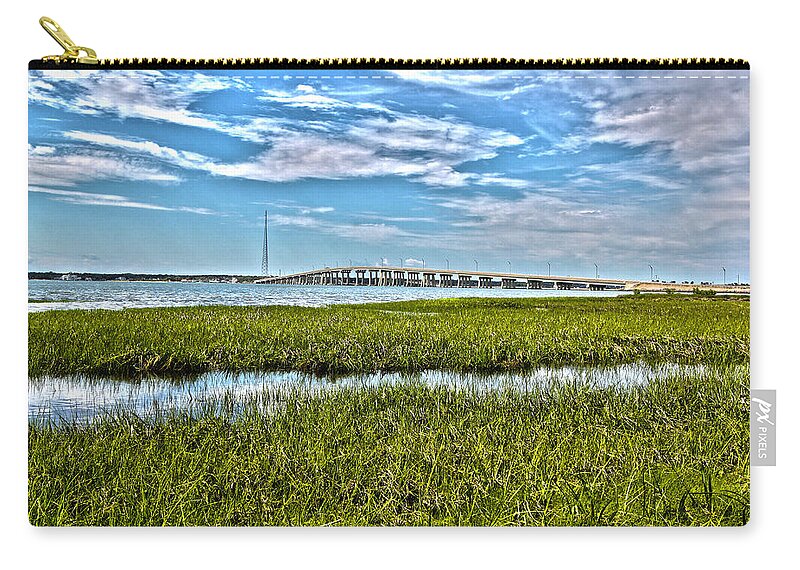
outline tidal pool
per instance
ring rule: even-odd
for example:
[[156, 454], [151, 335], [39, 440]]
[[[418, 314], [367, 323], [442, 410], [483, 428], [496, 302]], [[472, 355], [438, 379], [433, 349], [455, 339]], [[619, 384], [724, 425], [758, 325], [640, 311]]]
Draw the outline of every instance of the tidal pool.
[[58, 423], [90, 421], [100, 415], [122, 409], [142, 415], [184, 410], [211, 402], [231, 401], [249, 396], [257, 396], [265, 390], [298, 387], [313, 391], [335, 390], [341, 388], [412, 382], [458, 390], [482, 391], [495, 390], [526, 390], [536, 386], [546, 386], [555, 382], [569, 382], [601, 387], [613, 385], [634, 386], [671, 375], [701, 375], [707, 373], [707, 367], [698, 365], [661, 364], [626, 364], [608, 367], [544, 367], [521, 373], [482, 374], [445, 371], [425, 371], [417, 373], [381, 373], [335, 377], [319, 377], [297, 372], [255, 372], [237, 373], [211, 372], [192, 377], [146, 377], [131, 379], [79, 376], [29, 378], [28, 416], [30, 420], [44, 420]]

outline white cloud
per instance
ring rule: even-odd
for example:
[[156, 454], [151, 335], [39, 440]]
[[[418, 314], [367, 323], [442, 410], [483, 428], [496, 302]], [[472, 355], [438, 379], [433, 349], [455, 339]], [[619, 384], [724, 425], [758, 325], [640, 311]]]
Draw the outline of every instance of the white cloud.
[[348, 178], [393, 175], [413, 178], [429, 185], [450, 187], [470, 184], [524, 187], [527, 181], [490, 174], [461, 173], [454, 168], [463, 163], [494, 158], [501, 148], [522, 144], [522, 140], [511, 133], [496, 129], [488, 129], [450, 119], [446, 120], [414, 115], [401, 115], [391, 119], [369, 119], [358, 121], [339, 137], [312, 133], [293, 133], [275, 138], [270, 148], [245, 162], [227, 164], [198, 161], [196, 166], [218, 175], [273, 182], [283, 182], [307, 178], [344, 179]]
[[487, 186], [527, 187], [527, 181], [503, 176], [497, 173], [480, 174], [460, 172], [454, 169], [462, 163], [491, 159], [503, 148], [523, 144], [522, 139], [503, 130], [483, 128], [451, 118], [439, 119], [417, 115], [395, 115], [392, 119], [380, 118], [359, 120], [342, 133], [335, 135], [312, 132], [287, 132], [273, 138], [270, 147], [246, 161], [235, 163], [223, 163], [196, 153], [178, 150], [149, 141], [131, 139], [100, 133], [69, 131], [63, 134], [68, 139], [121, 151], [149, 156], [179, 167], [200, 170], [216, 175], [272, 182], [284, 182], [307, 178], [339, 179], [391, 175], [409, 177], [432, 186], [453, 187], [471, 184]]
[[280, 214], [274, 214], [270, 216], [270, 221], [273, 225], [280, 226], [316, 227], [320, 226], [320, 222], [315, 218], [307, 216], [286, 215]]
[[210, 167], [209, 171], [218, 175], [273, 182], [283, 182], [307, 178], [342, 179], [357, 177], [418, 174], [424, 172], [424, 166], [397, 159], [377, 156], [375, 150], [346, 140], [331, 139], [311, 134], [298, 134], [277, 139], [271, 148], [248, 161], [234, 164], [216, 164]]
[[344, 224], [336, 226], [333, 231], [338, 237], [353, 239], [369, 243], [384, 241], [408, 235], [408, 233], [395, 226], [382, 223], [377, 223], [373, 224]]
[[318, 207], [314, 208], [304, 208], [300, 210], [301, 214], [320, 213], [329, 213], [335, 211], [334, 207]]
[[341, 238], [367, 242], [378, 242], [409, 235], [398, 227], [381, 223], [350, 224], [325, 221], [307, 215], [291, 216], [277, 214], [269, 216], [272, 224], [279, 226], [293, 226], [316, 231], [322, 233], [334, 235]]
[[393, 73], [400, 78], [408, 80], [437, 86], [454, 87], [474, 86], [487, 85], [497, 81], [494, 72], [489, 72], [466, 70], [394, 70]]
[[169, 207], [132, 200], [124, 196], [111, 194], [100, 194], [35, 186], [28, 186], [28, 192], [48, 194], [55, 197], [51, 199], [62, 202], [79, 205], [104, 206], [143, 209], [152, 210], [185, 212], [206, 215], [210, 215], [215, 212], [204, 208], [184, 207]]
[[360, 143], [393, 151], [426, 151], [441, 159], [451, 158], [450, 163], [457, 163], [494, 158], [500, 148], [514, 146], [523, 144], [523, 140], [517, 136], [504, 130], [487, 128], [464, 122], [452, 117], [436, 118], [421, 115], [399, 114], [389, 118], [383, 117], [366, 119], [355, 124], [348, 134]]
[[[742, 169], [743, 150], [748, 148], [749, 110], [747, 90], [730, 83], [697, 82], [687, 85], [684, 81], [679, 89], [653, 91], [647, 90], [609, 105], [595, 114], [593, 120], [597, 133], [592, 139], [596, 142], [610, 142], [633, 146], [654, 145], [668, 150], [679, 166], [686, 171], [706, 170], [733, 166]], [[735, 155], [731, 161], [730, 152]]]
[[478, 71], [472, 70], [395, 70], [393, 73], [404, 80], [419, 83], [428, 87], [436, 87], [448, 89], [471, 95], [496, 98], [503, 100], [508, 100], [533, 89], [539, 88], [546, 81], [540, 74], [530, 74], [526, 76], [519, 72], [515, 73], [507, 71], [493, 70]]
[[207, 94], [228, 89], [242, 89], [246, 87], [240, 80], [231, 77], [211, 76], [196, 73], [157, 71], [153, 70], [119, 71], [101, 71], [58, 70], [45, 72], [32, 72], [28, 94], [29, 102], [41, 104], [78, 114], [91, 115], [110, 114], [123, 119], [136, 118], [216, 131], [253, 142], [263, 141], [267, 135], [282, 132], [285, 127], [281, 121], [269, 118], [242, 117], [235, 121], [224, 120], [192, 110], [192, 105], [200, 98]]
[[[29, 100], [84, 114], [112, 113], [124, 119], [133, 117], [163, 121], [205, 128], [213, 128], [217, 125], [212, 121], [188, 110], [189, 103], [199, 95], [227, 88], [232, 84], [224, 79], [197, 75], [178, 75], [168, 76], [158, 71], [139, 70], [132, 72], [56, 71], [43, 74], [29, 82]], [[58, 93], [65, 88], [73, 92], [67, 97]]]
[[202, 169], [207, 168], [211, 161], [206, 157], [197, 153], [177, 150], [149, 141], [140, 141], [129, 139], [125, 139], [106, 134], [75, 131], [64, 132], [65, 137], [69, 139], [136, 153], [146, 154], [183, 168]]
[[29, 155], [34, 156], [50, 155], [55, 152], [55, 148], [51, 146], [34, 146], [29, 144], [28, 149]]
[[433, 206], [447, 209], [449, 225], [454, 231], [445, 232], [437, 231], [435, 235], [414, 237], [407, 242], [409, 246], [422, 246], [434, 239], [441, 248], [492, 256], [506, 250], [511, 255], [527, 259], [541, 258], [567, 260], [572, 264], [591, 268], [591, 263], [597, 262], [608, 267], [629, 267], [655, 259], [691, 270], [707, 270], [709, 263], [716, 256], [723, 258], [747, 245], [747, 232], [724, 203], [706, 208], [701, 200], [670, 203], [676, 211], [664, 216], [648, 202], [624, 198], [601, 207], [593, 200], [575, 192], [555, 192], [547, 194], [529, 191], [514, 199], [487, 194], [430, 199]]
[[[636, 158], [579, 167], [572, 175], [572, 184], [583, 192], [607, 193], [630, 181], [652, 190], [651, 195], [636, 195], [643, 203], [638, 216], [651, 224], [642, 228], [636, 218], [625, 221], [630, 249], [639, 248], [651, 251], [660, 243], [660, 256], [671, 255], [681, 263], [706, 263], [713, 258], [724, 259], [728, 254], [747, 259], [749, 223], [749, 86], [746, 80], [726, 80], [674, 79], [668, 80], [633, 80], [562, 81], [553, 83], [583, 106], [590, 122], [540, 154], [576, 154], [597, 143], [623, 146], [635, 151]], [[644, 199], [661, 200], [644, 208]]]
[[123, 157], [110, 153], [84, 150], [72, 152], [41, 152], [36, 146], [29, 150], [28, 169], [28, 179], [30, 184], [52, 186], [74, 186], [80, 183], [101, 180], [127, 180], [166, 183], [174, 183], [181, 180], [178, 176], [161, 170], [143, 161], [129, 157]]
[[420, 178], [425, 184], [438, 187], [462, 187], [471, 185], [496, 187], [497, 186], [516, 188], [527, 188], [532, 186], [531, 182], [527, 180], [508, 177], [495, 173], [474, 173], [457, 171], [448, 165], [440, 162], [430, 162], [426, 173]]
[[275, 208], [281, 210], [292, 210], [297, 212], [302, 215], [317, 214], [322, 214], [334, 212], [335, 208], [328, 206], [321, 206], [315, 207], [299, 205], [292, 201], [286, 200], [276, 200], [278, 201], [262, 202], [255, 202], [252, 204], [267, 206], [271, 208]]
[[400, 223], [405, 222], [414, 222], [435, 223], [439, 220], [433, 217], [411, 216], [381, 216], [382, 220], [386, 222], [396, 222]]
[[566, 216], [584, 217], [589, 216], [603, 216], [603, 212], [601, 210], [591, 209], [585, 209], [583, 210], [563, 210], [558, 212], [558, 214]]
[[655, 173], [664, 168], [663, 159], [659, 157], [630, 159], [586, 165], [577, 167], [573, 173], [566, 175], [572, 178], [574, 183], [581, 185], [591, 185], [599, 188], [612, 186], [616, 183], [623, 182], [635, 182], [651, 189], [672, 191], [686, 189], [685, 176], [677, 175], [668, 176]]
[[[474, 175], [457, 171], [446, 165], [439, 165], [430, 168], [428, 172], [423, 175], [420, 179], [427, 185], [438, 187], [460, 187], [465, 186], [469, 183], [470, 177]], [[431, 163], [429, 166], [433, 166]]]
[[197, 112], [195, 103], [206, 94], [228, 89], [249, 89], [235, 78], [163, 71], [67, 72], [33, 73], [29, 85], [29, 101], [83, 114], [110, 114], [122, 119], [137, 118], [211, 130], [254, 142], [265, 143], [267, 147], [246, 161], [223, 163], [198, 154], [167, 147], [153, 142], [120, 137], [109, 134], [68, 131], [66, 138], [121, 151], [149, 156], [182, 168], [191, 168], [222, 176], [231, 176], [271, 182], [282, 182], [307, 178], [339, 179], [389, 175], [410, 177], [423, 183], [436, 186], [497, 185], [523, 188], [526, 182], [505, 176], [462, 173], [456, 169], [464, 163], [495, 158], [500, 149], [523, 144], [524, 140], [504, 130], [481, 127], [452, 117], [435, 118], [422, 115], [395, 113], [377, 104], [361, 101], [350, 102], [346, 93], [334, 98], [330, 92], [320, 93], [311, 85], [300, 85], [290, 92], [277, 90], [264, 91], [260, 99], [274, 104], [322, 110], [349, 109], [380, 111], [381, 117], [354, 118], [351, 114], [333, 123], [317, 121], [290, 122], [272, 117], [217, 117]]
[[568, 136], [557, 146], [557, 151], [574, 152], [594, 143], [609, 143], [641, 148], [662, 155], [660, 160], [668, 159], [685, 172], [713, 174], [718, 171], [731, 171], [746, 172], [749, 147], [749, 87], [747, 81], [737, 80], [646, 80], [613, 80], [588, 82], [560, 82], [562, 89], [577, 99], [590, 114], [590, 126]]
[[482, 186], [502, 186], [514, 188], [526, 188], [531, 186], [531, 183], [527, 180], [507, 177], [497, 173], [490, 174], [485, 174], [477, 175], [473, 180], [474, 183]]
[[298, 85], [294, 92], [272, 89], [263, 91], [263, 95], [256, 98], [260, 101], [284, 105], [289, 107], [328, 111], [336, 109], [356, 109], [373, 111], [390, 112], [387, 108], [377, 104], [366, 102], [352, 102], [317, 93], [311, 85]]

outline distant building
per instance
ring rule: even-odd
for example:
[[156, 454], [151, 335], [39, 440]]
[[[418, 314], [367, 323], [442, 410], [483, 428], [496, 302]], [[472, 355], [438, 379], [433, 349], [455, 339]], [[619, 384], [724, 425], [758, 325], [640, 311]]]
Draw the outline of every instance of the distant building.
[[72, 273], [67, 273], [69, 274], [63, 274], [60, 278], [61, 280], [66, 281], [78, 281], [82, 279], [77, 275]]

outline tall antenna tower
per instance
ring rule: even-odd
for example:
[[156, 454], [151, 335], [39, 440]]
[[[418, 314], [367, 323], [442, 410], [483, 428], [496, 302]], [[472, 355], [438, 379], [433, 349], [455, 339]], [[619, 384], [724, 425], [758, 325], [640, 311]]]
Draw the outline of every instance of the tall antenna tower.
[[263, 241], [262, 264], [262, 275], [267, 276], [269, 275], [269, 261], [268, 238], [268, 213], [265, 209], [264, 216], [264, 228]]

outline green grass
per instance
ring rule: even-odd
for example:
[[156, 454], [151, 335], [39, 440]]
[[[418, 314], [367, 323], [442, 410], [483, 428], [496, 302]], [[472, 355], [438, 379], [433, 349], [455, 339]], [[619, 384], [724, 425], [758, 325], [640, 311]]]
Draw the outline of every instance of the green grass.
[[[596, 387], [567, 383], [524, 391], [455, 390], [412, 383], [366, 387], [338, 387], [320, 392], [301, 386], [268, 389], [262, 396], [248, 400], [236, 414], [230, 400], [182, 415], [145, 418], [121, 411], [89, 426], [29, 424], [29, 518], [33, 525], [741, 525], [749, 518], [748, 390], [749, 365], [706, 367], [705, 372], [659, 376], [643, 387]], [[216, 309], [201, 313], [219, 318]]]
[[749, 362], [749, 304], [748, 300], [643, 295], [612, 298], [532, 299], [458, 299], [315, 308], [289, 307], [200, 307], [133, 309], [120, 311], [85, 310], [53, 311], [29, 314], [29, 372], [30, 376], [69, 374], [132, 375], [144, 373], [192, 373], [213, 370], [297, 370], [319, 374], [434, 369], [485, 371], [522, 370], [544, 365], [585, 364], [612, 364], [638, 360], [696, 363]]
[[79, 373], [107, 375], [178, 374], [217, 370], [296, 370], [318, 373], [360, 373], [433, 369], [492, 372], [571, 364], [606, 365], [636, 361], [702, 363], [700, 371], [659, 373], [644, 387], [603, 387], [565, 383], [523, 391], [424, 386], [417, 382], [375, 386], [337, 386], [320, 392], [309, 385], [275, 386], [240, 403], [227, 396], [206, 407], [176, 414], [141, 417], [123, 409], [89, 425], [29, 424], [29, 517], [35, 525], [737, 525], [749, 518], [749, 304], [746, 299], [669, 295], [637, 295], [617, 298], [437, 300], [321, 308], [279, 307], [200, 307], [105, 311], [53, 311], [29, 315], [29, 372], [31, 376]]

